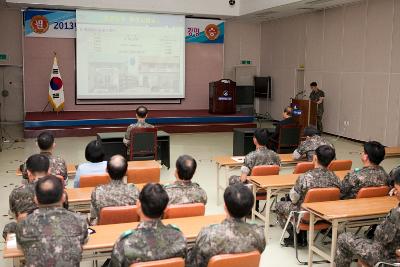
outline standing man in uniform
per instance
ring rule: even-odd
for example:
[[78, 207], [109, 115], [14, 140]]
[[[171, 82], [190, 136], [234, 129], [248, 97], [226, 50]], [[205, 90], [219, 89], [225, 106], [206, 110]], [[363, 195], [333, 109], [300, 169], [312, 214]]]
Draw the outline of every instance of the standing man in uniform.
[[168, 195], [160, 184], [149, 183], [142, 189], [137, 202], [138, 213], [140, 217], [140, 222], [136, 229], [125, 231], [116, 242], [113, 249], [109, 267], [128, 267], [133, 264], [139, 262], [153, 261], [177, 257], [185, 258], [187, 253], [187, 246], [185, 237], [177, 227], [170, 225], [164, 225], [161, 218], [168, 203]]
[[[399, 205], [391, 210], [385, 220], [376, 228], [373, 240], [372, 240], [357, 236], [353, 233], [349, 232], [343, 233], [338, 237], [336, 255], [335, 259], [336, 267], [349, 267], [352, 261], [353, 256], [356, 256], [364, 261], [370, 266], [375, 266], [376, 263], [381, 261], [390, 262], [396, 262], [396, 250], [400, 248], [400, 205]], [[397, 175], [394, 179], [394, 188], [393, 193], [400, 202], [400, 175]]]
[[309, 96], [310, 100], [318, 104], [317, 115], [317, 128], [322, 134], [323, 130], [322, 119], [324, 111], [324, 107], [323, 103], [324, 101], [325, 95], [324, 91], [320, 90], [316, 82], [312, 82], [311, 84], [310, 82], [310, 86], [312, 90], [312, 91]]
[[91, 208], [90, 219], [91, 225], [96, 225], [98, 221], [101, 209], [106, 207], [119, 206], [135, 205], [137, 200], [139, 196], [139, 191], [137, 187], [133, 184], [124, 184], [123, 179], [126, 173], [128, 165], [126, 160], [123, 156], [119, 155], [114, 155], [107, 163], [107, 172], [111, 179], [109, 184], [102, 185], [96, 186], [91, 195]]
[[17, 224], [16, 238], [18, 245], [22, 248], [26, 261], [26, 266], [79, 266], [81, 258], [83, 244], [86, 243], [88, 236], [88, 230], [85, 218], [81, 215], [67, 210], [63, 208], [63, 203], [65, 198], [63, 182], [58, 178], [52, 175], [48, 175], [38, 180], [35, 186], [35, 200], [39, 208], [37, 209], [24, 220]]
[[188, 155], [182, 155], [177, 159], [176, 164], [176, 168], [175, 175], [176, 179], [173, 183], [167, 184], [164, 187], [169, 197], [169, 204], [181, 204], [200, 203], [207, 204], [207, 195], [204, 189], [201, 188], [198, 184], [191, 181], [196, 170], [197, 165], [196, 160], [192, 157]]

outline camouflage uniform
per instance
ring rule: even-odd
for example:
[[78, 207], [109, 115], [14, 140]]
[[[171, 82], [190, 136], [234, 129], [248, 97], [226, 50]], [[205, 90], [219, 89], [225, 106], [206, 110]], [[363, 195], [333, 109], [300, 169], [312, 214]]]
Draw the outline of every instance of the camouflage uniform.
[[36, 210], [24, 220], [18, 223], [16, 233], [17, 243], [22, 249], [24, 253], [26, 261], [26, 266], [79, 266], [82, 250], [82, 246], [87, 240], [88, 234], [87, 223], [81, 215], [66, 210], [60, 207], [51, 207], [47, 208], [40, 208]]
[[137, 122], [128, 126], [127, 130], [123, 139], [123, 143], [127, 146], [127, 152], [129, 155], [130, 147], [130, 142], [131, 134], [131, 130], [135, 128], [154, 128], [154, 126], [145, 122], [146, 121], [137, 121]]
[[400, 170], [400, 165], [396, 167], [391, 170], [389, 174], [388, 183], [389, 186], [394, 187], [394, 183], [395, 177]]
[[303, 141], [302, 141], [299, 146], [293, 153], [293, 158], [297, 160], [301, 159], [305, 155], [308, 161], [312, 161], [315, 151], [318, 147], [323, 145], [327, 145], [333, 148], [335, 147], [328, 141], [324, 138], [318, 135], [314, 135], [310, 137], [305, 138], [307, 139]]
[[[243, 165], [241, 168], [241, 172], [250, 175], [252, 170], [255, 166], [264, 165], [276, 165], [280, 166], [281, 162], [278, 154], [264, 146], [262, 146], [251, 152], [245, 156]], [[234, 175], [229, 178], [229, 185], [240, 182], [240, 176]]]
[[200, 203], [207, 204], [207, 197], [206, 193], [197, 183], [193, 183], [190, 181], [176, 181], [171, 184], [166, 184], [164, 187], [169, 197], [169, 204], [181, 204]]
[[[63, 177], [66, 182], [68, 179], [67, 167], [66, 163], [61, 157], [52, 155], [50, 152], [42, 152], [39, 154], [42, 154], [48, 156], [50, 162], [49, 169], [49, 173], [53, 175], [59, 175]], [[24, 179], [28, 179], [28, 176], [26, 167], [26, 163], [24, 163], [21, 167], [21, 171]]]
[[14, 189], [11, 193], [9, 197], [9, 206], [10, 210], [13, 214], [17, 215], [21, 213], [30, 213], [38, 207], [34, 201], [36, 180], [35, 181], [24, 184]]
[[187, 253], [186, 240], [178, 228], [170, 225], [164, 225], [158, 218], [153, 220], [140, 223], [135, 230], [129, 230], [123, 233], [119, 239], [116, 242], [113, 248], [111, 259], [109, 266], [113, 267], [118, 266], [128, 267], [132, 264], [139, 262], [151, 261], [179, 257], [185, 258]]
[[281, 201], [276, 204], [276, 208], [277, 212], [278, 220], [280, 224], [283, 228], [289, 215], [291, 211], [299, 211], [302, 204], [309, 189], [316, 188], [329, 188], [333, 187], [340, 188], [340, 182], [337, 176], [331, 171], [326, 168], [321, 167], [309, 171], [305, 173], [300, 175], [295, 184], [293, 188], [291, 189], [289, 194], [291, 201]]
[[[322, 118], [324, 111], [324, 99], [321, 104], [318, 104], [317, 111], [317, 129], [322, 133], [323, 131]], [[319, 101], [320, 98], [325, 96], [324, 92], [322, 90], [318, 89], [317, 91], [313, 91], [311, 92], [309, 97], [311, 101], [315, 102]]]
[[264, 230], [263, 226], [249, 224], [240, 219], [230, 218], [226, 218], [222, 223], [213, 225], [203, 228], [197, 237], [194, 247], [189, 251], [187, 261], [188, 266], [206, 267], [211, 257], [222, 254], [231, 254], [248, 252], [258, 250], [261, 254], [265, 248], [265, 243]]
[[17, 222], [11, 222], [7, 224], [6, 224], [3, 230], [3, 236], [4, 240], [7, 240], [7, 235], [12, 233], [16, 233], [17, 226]]
[[374, 266], [378, 261], [392, 262], [396, 262], [395, 250], [400, 247], [400, 206], [398, 206], [390, 211], [390, 212], [384, 221], [376, 228], [373, 240], [366, 239], [361, 237], [358, 237], [352, 233], [344, 233], [340, 235], [337, 241], [337, 247], [335, 261], [337, 267], [346, 267], [350, 266], [353, 256], [356, 256], [367, 262], [369, 266]]
[[381, 166], [371, 165], [373, 166], [364, 167], [360, 169], [357, 169], [350, 173], [346, 175], [341, 184], [342, 199], [348, 199], [355, 198], [358, 192], [361, 188], [388, 185], [389, 177], [385, 170]]
[[90, 217], [93, 225], [97, 223], [96, 218], [98, 219], [100, 214], [101, 209], [105, 207], [120, 206], [135, 205], [137, 200], [139, 196], [139, 191], [137, 187], [133, 184], [126, 184], [121, 180], [111, 180], [109, 184], [97, 186], [93, 191], [91, 195], [91, 212]]

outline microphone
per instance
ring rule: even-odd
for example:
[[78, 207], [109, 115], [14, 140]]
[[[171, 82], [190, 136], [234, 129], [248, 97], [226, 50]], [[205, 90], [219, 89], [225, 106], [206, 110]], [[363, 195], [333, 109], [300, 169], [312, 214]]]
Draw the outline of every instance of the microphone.
[[301, 95], [306, 91], [304, 90], [299, 92], [295, 95], [295, 99], [296, 98]]

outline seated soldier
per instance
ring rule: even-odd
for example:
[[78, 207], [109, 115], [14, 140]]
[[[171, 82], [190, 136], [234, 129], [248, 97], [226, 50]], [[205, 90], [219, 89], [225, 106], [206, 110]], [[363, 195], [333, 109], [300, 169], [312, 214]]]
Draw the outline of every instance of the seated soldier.
[[[37, 144], [40, 150], [40, 154], [46, 155], [49, 159], [50, 162], [49, 173], [58, 176], [62, 176], [66, 184], [68, 180], [67, 166], [65, 162], [61, 157], [53, 155], [53, 151], [56, 146], [53, 134], [49, 132], [42, 132], [37, 138]], [[21, 165], [21, 169], [23, 176], [23, 178], [28, 179], [26, 171], [26, 164]]]
[[182, 155], [177, 159], [176, 164], [176, 169], [175, 173], [176, 181], [171, 184], [166, 184], [164, 187], [169, 197], [169, 204], [181, 204], [200, 203], [207, 204], [207, 195], [205, 191], [197, 183], [193, 183], [191, 180], [196, 170], [197, 165], [196, 160], [192, 157], [188, 155]]
[[107, 173], [106, 172], [107, 161], [104, 160], [105, 154], [101, 144], [98, 140], [93, 140], [86, 146], [85, 151], [85, 157], [88, 162], [80, 164], [77, 169], [74, 180], [74, 187], [77, 188], [80, 186], [80, 175], [99, 174]]
[[[23, 184], [12, 191], [9, 197], [9, 207], [15, 218], [18, 222], [26, 218], [26, 216], [34, 211], [37, 207], [37, 206], [34, 200], [35, 192], [35, 186], [39, 178], [41, 178], [47, 175], [49, 170], [49, 160], [47, 156], [40, 154], [36, 154], [29, 157], [26, 162], [27, 174], [28, 178], [28, 182]], [[15, 233], [16, 227], [16, 222], [9, 222], [5, 227], [3, 231], [3, 236], [6, 240], [7, 234], [11, 233]]]
[[22, 249], [25, 256], [26, 266], [79, 266], [82, 252], [82, 245], [87, 241], [88, 233], [87, 223], [84, 217], [76, 213], [68, 211], [62, 207], [65, 197], [63, 183], [60, 178], [50, 175], [39, 179], [35, 186], [35, 198], [38, 208], [24, 220], [17, 224], [16, 238], [18, 244]]
[[[314, 169], [300, 175], [296, 181], [294, 186], [289, 192], [290, 201], [281, 201], [276, 204], [276, 206], [278, 221], [283, 229], [291, 211], [299, 211], [302, 204], [309, 189], [316, 188], [331, 188], [333, 187], [340, 188], [340, 182], [337, 176], [333, 172], [328, 170], [327, 167], [335, 157], [335, 151], [332, 147], [325, 145], [316, 148], [316, 153], [313, 157]], [[293, 246], [294, 240], [292, 225], [290, 223], [287, 229], [289, 237], [284, 239], [285, 246]], [[301, 232], [298, 239], [300, 246], [305, 246], [307, 238], [306, 232]]]
[[369, 141], [364, 144], [363, 151], [361, 155], [361, 160], [364, 166], [364, 167], [360, 169], [356, 169], [345, 176], [341, 184], [342, 199], [348, 199], [355, 198], [358, 192], [361, 188], [388, 185], [389, 179], [388, 175], [384, 169], [378, 165], [385, 159], [385, 148], [379, 142], [373, 141]]
[[[375, 266], [376, 263], [381, 261], [388, 262], [396, 262], [396, 249], [400, 247], [400, 205], [399, 205], [391, 210], [385, 220], [376, 228], [373, 240], [357, 236], [353, 233], [349, 232], [343, 233], [338, 237], [336, 255], [335, 259], [336, 267], [349, 267], [352, 261], [353, 255], [361, 259], [366, 262], [370, 266]], [[394, 184], [395, 188], [393, 193], [400, 202], [400, 175], [395, 176]]]
[[394, 181], [396, 176], [399, 175], [400, 175], [400, 165], [396, 167], [391, 170], [388, 176], [389, 177], [388, 180], [388, 184], [392, 189], [394, 186]]
[[233, 254], [249, 252], [257, 250], [262, 253], [265, 248], [264, 226], [249, 224], [244, 221], [244, 217], [249, 214], [254, 203], [254, 197], [251, 191], [244, 184], [238, 183], [233, 185], [228, 186], [224, 192], [224, 196], [226, 219], [219, 224], [211, 225], [203, 228], [198, 235], [195, 244], [188, 254], [187, 262], [188, 266], [206, 267], [209, 261], [213, 256], [223, 254]]
[[148, 109], [144, 106], [139, 106], [136, 110], [136, 116], [137, 122], [128, 126], [127, 130], [124, 137], [123, 142], [127, 147], [128, 149], [128, 155], [129, 153], [130, 144], [131, 134], [131, 130], [135, 128], [154, 128], [154, 126], [145, 122], [146, 119], [148, 114]]
[[253, 141], [256, 147], [256, 150], [251, 152], [245, 156], [243, 165], [241, 168], [241, 176], [232, 175], [229, 179], [229, 184], [232, 184], [240, 182], [247, 183], [247, 176], [251, 174], [252, 169], [256, 166], [263, 165], [276, 165], [280, 166], [281, 162], [278, 154], [274, 151], [270, 150], [266, 147], [268, 136], [267, 130], [265, 129], [257, 128], [254, 134]]
[[293, 109], [289, 106], [287, 107], [285, 107], [283, 112], [282, 117], [283, 119], [279, 121], [276, 125], [275, 129], [274, 129], [273, 133], [270, 133], [268, 139], [268, 144], [267, 146], [272, 149], [275, 149], [275, 145], [277, 144], [271, 142], [271, 140], [273, 140], [279, 142], [279, 138], [280, 130], [281, 126], [288, 125], [295, 125], [297, 124], [296, 120], [292, 117], [292, 113]]
[[186, 240], [180, 230], [171, 225], [164, 225], [161, 220], [164, 210], [168, 203], [168, 195], [160, 184], [149, 183], [143, 189], [140, 194], [137, 203], [140, 222], [136, 229], [129, 230], [123, 233], [116, 242], [113, 248], [111, 259], [109, 266], [113, 267], [118, 266], [122, 266], [127, 267], [134, 263], [159, 260], [177, 257], [185, 258], [187, 251], [186, 245]]
[[135, 205], [139, 195], [139, 191], [137, 187], [133, 184], [124, 184], [123, 179], [126, 173], [128, 165], [126, 159], [120, 155], [114, 155], [107, 163], [107, 172], [110, 176], [111, 180], [109, 184], [101, 185], [95, 187], [91, 195], [91, 208], [90, 219], [91, 225], [97, 224], [101, 209], [105, 207]]
[[293, 152], [293, 157], [295, 160], [299, 160], [305, 157], [308, 161], [312, 161], [316, 148], [322, 145], [328, 145], [332, 147], [334, 147], [332, 144], [323, 137], [321, 137], [319, 132], [315, 127], [311, 126], [304, 128], [304, 133], [303, 135], [306, 139], [300, 143], [299, 147]]

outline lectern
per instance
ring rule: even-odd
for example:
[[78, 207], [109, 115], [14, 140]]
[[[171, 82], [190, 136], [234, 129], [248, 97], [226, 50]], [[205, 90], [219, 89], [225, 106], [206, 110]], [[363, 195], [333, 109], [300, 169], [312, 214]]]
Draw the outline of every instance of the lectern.
[[296, 99], [292, 99], [292, 103], [291, 104], [292, 108], [294, 108], [294, 117], [297, 121], [299, 125], [303, 128], [308, 127], [306, 126], [312, 125], [316, 126], [317, 124], [317, 103], [313, 102], [309, 100]]
[[212, 113], [227, 114], [236, 112], [236, 84], [234, 81], [227, 79], [223, 79], [218, 81], [212, 82], [209, 83], [209, 112]]

